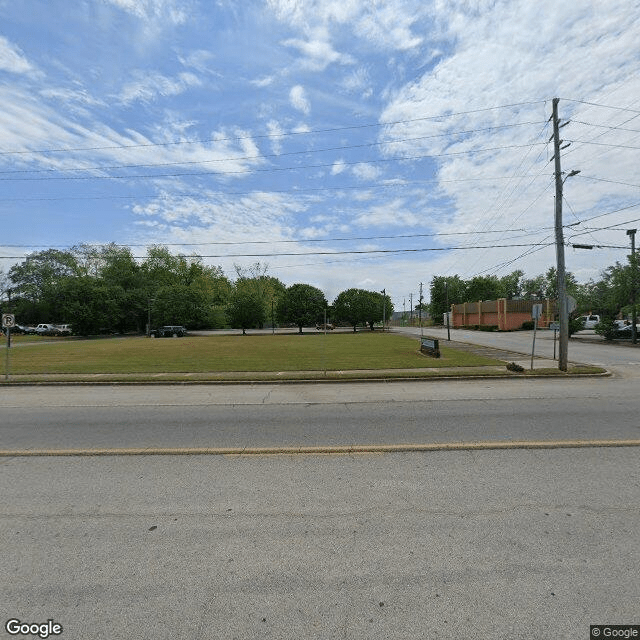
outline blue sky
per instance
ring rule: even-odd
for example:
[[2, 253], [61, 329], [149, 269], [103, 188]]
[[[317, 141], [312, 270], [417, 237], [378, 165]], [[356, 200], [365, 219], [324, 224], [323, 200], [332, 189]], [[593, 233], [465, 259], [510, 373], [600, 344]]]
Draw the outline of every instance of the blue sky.
[[640, 3], [625, 1], [559, 3], [546, 0], [479, 1], [369, 0], [268, 0], [261, 2], [178, 0], [0, 0], [0, 266], [5, 272], [28, 253], [50, 247], [65, 248], [80, 243], [122, 243], [143, 257], [149, 244], [162, 243], [179, 253], [198, 253], [233, 277], [235, 264], [246, 267], [258, 260], [286, 284], [305, 281], [321, 288], [330, 300], [347, 287], [388, 290], [398, 311], [435, 275], [503, 275], [517, 268], [534, 277], [555, 264], [553, 229], [554, 195], [550, 138], [551, 99], [559, 96], [564, 139], [572, 145], [562, 152], [563, 171], [581, 170], [565, 184], [564, 218], [568, 242], [613, 246], [586, 251], [567, 249], [567, 267], [583, 282], [617, 260], [626, 260], [627, 230], [640, 222], [640, 48]]

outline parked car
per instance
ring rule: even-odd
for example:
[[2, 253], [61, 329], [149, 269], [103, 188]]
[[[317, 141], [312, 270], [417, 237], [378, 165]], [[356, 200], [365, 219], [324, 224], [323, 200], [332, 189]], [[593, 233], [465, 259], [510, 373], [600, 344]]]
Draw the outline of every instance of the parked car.
[[[615, 335], [616, 338], [631, 338], [633, 333], [632, 330], [632, 324], [624, 321], [616, 321], [617, 327], [617, 331]], [[640, 336], [640, 325], [636, 324], [636, 337]]]
[[584, 329], [594, 329], [600, 321], [600, 316], [595, 314], [590, 314], [592, 315], [581, 316], [580, 319], [582, 321]]
[[23, 329], [24, 333], [28, 335], [32, 335], [36, 334], [36, 328], [32, 326], [23, 326]]
[[[11, 327], [11, 334], [13, 335], [22, 334], [26, 333], [26, 327], [17, 324]], [[7, 328], [3, 327], [2, 331], [6, 336], [7, 332]]]
[[59, 331], [56, 325], [52, 324], [42, 323], [37, 325], [35, 329], [35, 334], [43, 336], [50, 336], [59, 335]]
[[150, 337], [154, 338], [159, 337], [183, 337], [187, 335], [187, 331], [184, 326], [172, 325], [167, 325], [160, 328], [156, 329], [150, 331]]
[[72, 326], [68, 324], [64, 324], [60, 325], [57, 325], [57, 330], [58, 328], [59, 335], [66, 336], [68, 336], [72, 334]]

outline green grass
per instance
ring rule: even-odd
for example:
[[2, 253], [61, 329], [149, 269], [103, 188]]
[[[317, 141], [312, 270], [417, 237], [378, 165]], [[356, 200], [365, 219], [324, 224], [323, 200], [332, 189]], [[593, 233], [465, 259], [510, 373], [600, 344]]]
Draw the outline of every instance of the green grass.
[[[438, 368], [445, 367], [473, 367], [502, 364], [498, 361], [444, 347], [440, 360], [419, 353], [419, 339], [379, 332], [356, 333], [318, 334], [196, 336], [173, 339], [149, 339], [145, 337], [125, 337], [94, 339], [58, 339], [49, 343], [20, 343], [19, 339], [13, 343], [10, 355], [10, 374], [15, 375], [42, 374], [130, 374], [242, 372], [319, 371]], [[4, 353], [1, 354], [0, 370], [5, 374]]]

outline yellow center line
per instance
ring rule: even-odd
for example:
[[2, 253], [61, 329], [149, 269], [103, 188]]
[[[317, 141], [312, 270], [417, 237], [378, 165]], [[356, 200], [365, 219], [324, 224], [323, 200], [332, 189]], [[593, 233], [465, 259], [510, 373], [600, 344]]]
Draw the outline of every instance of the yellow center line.
[[452, 451], [487, 450], [538, 449], [615, 447], [633, 447], [640, 446], [640, 439], [614, 440], [605, 440], [589, 439], [583, 440], [502, 441], [451, 442], [414, 444], [345, 445], [325, 446], [218, 447], [146, 447], [112, 448], [76, 448], [8, 449], [0, 450], [0, 457], [84, 456], [130, 456], [153, 455], [225, 455], [230, 456], [291, 454], [347, 454]]

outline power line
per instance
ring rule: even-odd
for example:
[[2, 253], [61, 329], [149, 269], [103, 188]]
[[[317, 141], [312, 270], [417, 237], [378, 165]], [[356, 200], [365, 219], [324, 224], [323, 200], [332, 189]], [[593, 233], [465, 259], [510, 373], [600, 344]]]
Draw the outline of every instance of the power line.
[[579, 144], [601, 146], [615, 148], [628, 149], [639, 150], [640, 148], [639, 146], [624, 145], [618, 144], [606, 143], [590, 141], [570, 139], [567, 139], [563, 142], [569, 142]]
[[585, 122], [571, 118], [571, 122], [575, 124], [581, 124], [587, 126], [606, 129], [612, 131], [622, 131], [627, 132], [640, 133], [640, 130], [631, 129], [619, 126], [611, 125], [605, 125]]
[[258, 160], [288, 156], [367, 148], [378, 146], [386, 146], [408, 142], [468, 134], [535, 124], [541, 124], [537, 122], [525, 122], [468, 130], [463, 130], [442, 134], [438, 134], [387, 141], [381, 141], [351, 145], [347, 145], [318, 149], [313, 149], [249, 156], [236, 156], [210, 159], [206, 160], [189, 160], [170, 162], [139, 164], [100, 165], [96, 166], [35, 169], [24, 169], [0, 171], [0, 175], [10, 175], [24, 173], [42, 173], [80, 171], [102, 171], [118, 169], [146, 168], [176, 166], [197, 165], [210, 163]]
[[[442, 232], [411, 234], [363, 236], [349, 237], [297, 239], [269, 240], [218, 241], [173, 243], [161, 243], [162, 246], [190, 246], [235, 245], [265, 244], [306, 243], [371, 240], [394, 239], [406, 239], [430, 237], [475, 235], [479, 233], [487, 234], [498, 233], [508, 233], [519, 232], [529, 234], [538, 232], [541, 230], [521, 228], [491, 231], [473, 232]], [[65, 247], [72, 248], [76, 246], [85, 247], [102, 247], [106, 246], [125, 247], [145, 247], [154, 245], [147, 243], [142, 244], [132, 243], [125, 244], [113, 243], [104, 244], [94, 243], [84, 243], [72, 246], [64, 245], [20, 244], [4, 244], [3, 247], [20, 248], [42, 247], [53, 248]]]
[[574, 99], [566, 98], [561, 98], [561, 100], [576, 103], [592, 106], [611, 109], [615, 110], [624, 111], [640, 114], [640, 110], [636, 110], [624, 107], [605, 105], [586, 101]]
[[[445, 251], [479, 249], [486, 249], [520, 247], [528, 247], [536, 245], [524, 244], [515, 244], [507, 245], [501, 244], [499, 245], [473, 246], [474, 247], [464, 246], [440, 247], [405, 249], [390, 249], [356, 250], [337, 251], [287, 252], [279, 252], [252, 254], [248, 253], [230, 254], [219, 254], [199, 255], [200, 258], [233, 258], [244, 257], [246, 258], [267, 257], [301, 256], [324, 255], [328, 255], [332, 256], [341, 255], [395, 254], [404, 253], [418, 253], [436, 251]], [[25, 256], [0, 256], [0, 259], [21, 259]], [[135, 259], [145, 259], [149, 256], [131, 256]]]
[[[182, 177], [212, 175], [227, 175], [250, 174], [254, 172], [266, 172], [289, 171], [305, 169], [325, 168], [335, 166], [335, 162], [318, 164], [286, 167], [255, 168], [238, 171], [212, 171], [169, 173], [141, 174], [94, 176], [63, 176], [28, 178], [0, 178], [0, 181], [11, 182], [9, 181], [38, 182], [82, 180], [116, 180], [149, 179], [172, 177]], [[530, 147], [532, 145], [506, 145], [502, 146], [436, 154], [428, 154], [412, 156], [402, 156], [394, 158], [383, 158], [346, 162], [341, 162], [341, 166], [351, 166], [355, 165], [384, 163], [431, 158], [459, 156], [464, 155]], [[543, 143], [533, 143], [542, 145]]]
[[197, 139], [165, 142], [161, 143], [141, 143], [129, 145], [114, 145], [104, 146], [56, 148], [24, 151], [8, 151], [0, 152], [0, 156], [5, 155], [39, 154], [75, 151], [93, 151], [157, 147], [232, 141], [238, 140], [273, 138], [279, 139], [288, 136], [309, 135], [321, 133], [328, 133], [369, 128], [391, 126], [429, 120], [436, 120], [500, 109], [539, 104], [545, 102], [539, 100], [494, 106], [490, 107], [444, 114], [435, 116], [428, 116], [410, 119], [330, 128], [305, 131], [295, 131], [283, 133], [276, 133], [251, 136], [238, 136], [222, 138]]
[[[269, 194], [295, 194], [339, 191], [380, 189], [389, 188], [411, 187], [432, 184], [449, 184], [471, 182], [488, 182], [504, 180], [512, 180], [514, 176], [489, 176], [487, 177], [475, 177], [444, 180], [446, 179], [388, 181], [384, 181], [374, 184], [352, 185], [329, 187], [310, 187], [286, 189], [269, 189]], [[169, 195], [158, 194], [118, 195], [35, 197], [0, 198], [0, 202], [45, 202], [87, 200], [116, 200], [147, 199], [172, 200], [182, 198], [202, 198], [203, 192], [195, 192], [177, 193]], [[256, 189], [249, 191], [217, 191], [208, 193], [207, 196], [239, 196], [250, 195], [263, 192], [265, 190]], [[524, 178], [530, 177], [538, 178], [543, 174], [525, 174], [515, 177]]]
[[609, 183], [616, 184], [638, 188], [640, 188], [640, 184], [635, 184], [619, 181], [608, 179], [600, 178], [593, 176], [589, 176], [581, 174], [576, 174], [576, 177], [580, 178]]

